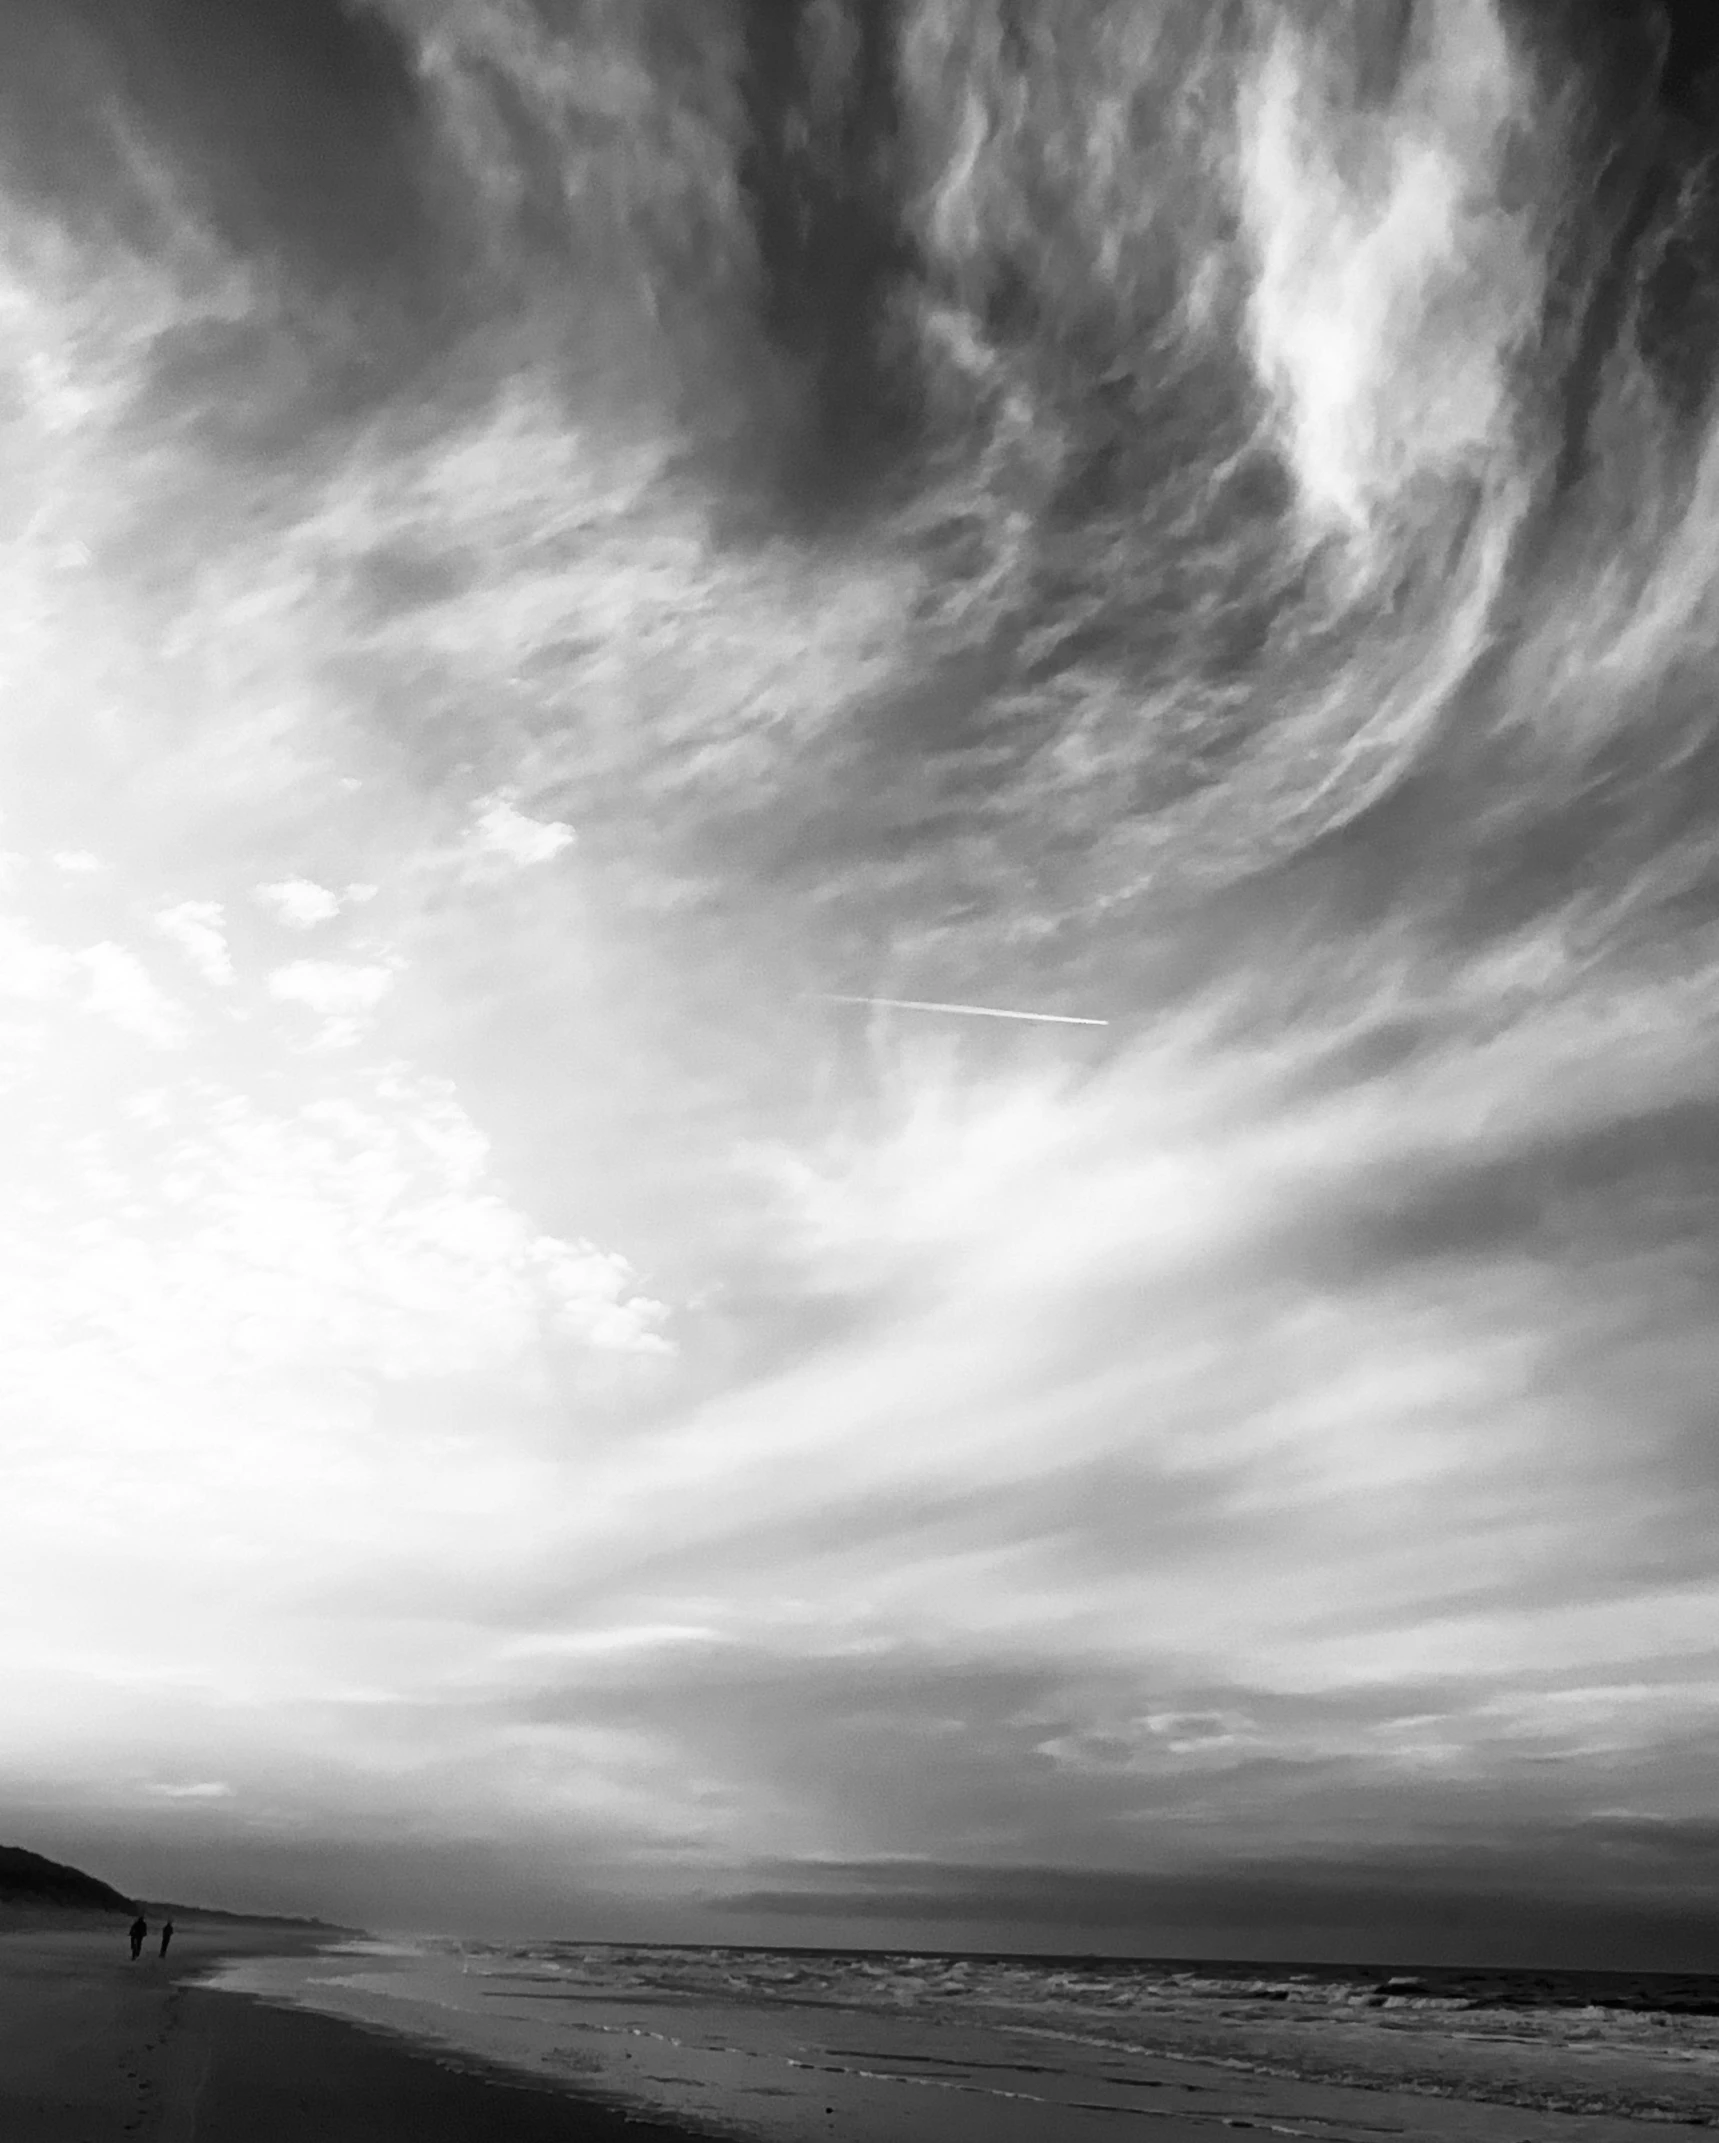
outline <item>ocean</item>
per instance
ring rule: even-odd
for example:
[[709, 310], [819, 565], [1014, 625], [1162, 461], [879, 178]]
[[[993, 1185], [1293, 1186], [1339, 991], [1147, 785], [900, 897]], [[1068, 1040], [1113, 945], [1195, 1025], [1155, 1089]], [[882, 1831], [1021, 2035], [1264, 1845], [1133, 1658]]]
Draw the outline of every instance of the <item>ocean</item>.
[[1060, 2143], [1146, 2134], [1168, 2143], [1237, 2128], [1312, 2138], [1474, 2139], [1474, 2143], [1612, 2143], [1709, 2126], [1719, 2118], [1719, 1975], [1380, 1967], [541, 1942], [516, 1946], [448, 1940], [359, 1939], [308, 1958], [245, 1960], [221, 1968], [214, 1985], [420, 2038], [447, 2060], [488, 2063], [755, 2143], [932, 2143]]

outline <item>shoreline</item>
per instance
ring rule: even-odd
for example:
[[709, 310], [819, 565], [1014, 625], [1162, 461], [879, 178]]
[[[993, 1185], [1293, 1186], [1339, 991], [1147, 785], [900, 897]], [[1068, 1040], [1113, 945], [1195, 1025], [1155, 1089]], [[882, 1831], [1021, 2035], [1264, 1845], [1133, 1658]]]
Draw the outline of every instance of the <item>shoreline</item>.
[[1112, 2135], [1119, 2115], [1171, 2143], [1192, 2143], [1237, 2126], [1307, 2137], [1378, 2133], [1381, 2121], [1408, 2143], [1634, 2143], [1708, 2124], [1693, 2075], [1658, 2071], [1667, 2094], [1650, 2108], [1617, 2095], [1641, 2050], [1473, 2042], [1444, 2017], [1430, 2033], [1395, 2019], [1361, 2026], [1377, 2065], [1367, 2066], [1340, 2019], [1304, 2019], [1299, 2061], [1283, 2059], [1298, 2031], [1267, 2051], [1256, 2020], [1204, 2018], [1159, 2007], [1120, 2026], [1112, 2013], [1057, 2013], [976, 1998], [913, 2007], [769, 1985], [738, 1989], [725, 1968], [698, 1984], [681, 1971], [657, 1983], [592, 1950], [570, 1946], [567, 1958], [492, 1948], [474, 1961], [449, 1942], [233, 1971], [231, 1987], [432, 2044], [453, 2061], [497, 2062], [526, 2081], [575, 2073], [582, 2088], [673, 2126], [773, 2143], [1059, 2143]]
[[[607, 1965], [586, 1978], [522, 1953], [492, 1952], [468, 1976], [462, 1951], [398, 1948], [353, 1930], [183, 1917], [167, 1961], [151, 1945], [132, 1963], [122, 1920], [0, 1922], [0, 2136], [39, 2143], [491, 2143], [995, 2143], [1106, 2143], [1120, 2116], [1170, 2143], [1200, 2143], [1237, 2126], [1307, 2137], [1377, 2133], [1382, 2121], [1409, 2143], [1641, 2143], [1708, 2124], [1691, 2101], [1653, 2115], [1603, 2102], [1610, 2058], [1595, 2048], [1564, 2047], [1559, 2066], [1586, 2084], [1586, 2106], [1548, 2103], [1543, 2089], [1494, 2097], [1468, 2048], [1395, 2019], [1393, 2073], [1356, 2074], [1343, 2028], [1328, 2018], [1288, 2071], [1262, 2056], [1277, 2027], [1156, 2012], [1120, 2037], [1100, 2017], [1032, 2015], [982, 2003], [916, 2015], [886, 2004], [748, 1998], [731, 1987], [633, 1984]], [[1410, 2077], [1423, 2059], [1443, 2072]]]
[[304, 1956], [351, 1937], [349, 1931], [308, 1932], [260, 1923], [178, 1924], [169, 1958], [128, 1956], [124, 1924], [91, 1925], [37, 1922], [0, 1927], [0, 2133], [33, 2143], [96, 2143], [109, 2137], [161, 2143], [396, 2143], [605, 2143], [711, 2143], [712, 2130], [641, 2117], [553, 2080], [533, 2081], [479, 2060], [453, 2058], [412, 2038], [203, 1983], [216, 1966], [245, 1958]]

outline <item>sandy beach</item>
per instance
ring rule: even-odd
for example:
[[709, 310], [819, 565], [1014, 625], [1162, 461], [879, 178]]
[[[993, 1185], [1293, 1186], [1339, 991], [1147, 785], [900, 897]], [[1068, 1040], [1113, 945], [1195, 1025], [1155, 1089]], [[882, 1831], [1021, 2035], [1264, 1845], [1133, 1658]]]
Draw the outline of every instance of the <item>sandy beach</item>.
[[[1159, 1968], [929, 1957], [416, 1941], [404, 1938], [352, 1940], [314, 1956], [238, 1959], [221, 1969], [221, 1987], [405, 2037], [461, 2061], [588, 2093], [650, 2120], [758, 2143], [1098, 2143], [1137, 2133], [1160, 2143], [1198, 2143], [1232, 2129], [1347, 2143], [1388, 2134], [1402, 2143], [1638, 2143], [1707, 2127], [1718, 2049], [1705, 2019], [1575, 2009], [1470, 2008], [1431, 1988], [1375, 2008], [1365, 1997], [1366, 1976], [1301, 1974], [1274, 1984]], [[1513, 2002], [1527, 1993], [1520, 1976], [1503, 1975]]]
[[[1273, 2047], [1236, 2011], [1196, 2032], [1178, 2007], [1093, 2029], [1043, 2003], [1013, 2011], [995, 1998], [923, 2004], [827, 1998], [805, 1986], [744, 1991], [723, 1956], [663, 1952], [647, 1985], [636, 1956], [380, 1942], [268, 1923], [182, 1921], [165, 1963], [151, 1942], [133, 1964], [121, 1923], [66, 1917], [0, 1926], [0, 2136], [8, 2143], [481, 2143], [690, 2143], [702, 2137], [774, 2143], [1063, 2143], [1143, 2132], [1159, 2143], [1195, 2143], [1231, 2129], [1350, 2143], [1388, 2133], [1408, 2143], [1638, 2143], [1704, 2127], [1704, 2043], [1661, 2049], [1635, 2079], [1636, 2113], [1626, 2112], [1573, 2044], [1560, 2057], [1572, 2078], [1561, 2106], [1533, 2079], [1496, 2074], [1446, 2018], [1423, 2032], [1373, 2031], [1395, 2055], [1362, 2060], [1342, 2030], [1312, 2016], [1298, 2074], [1272, 2073]], [[1641, 2118], [1653, 2079], [1663, 2092], [1653, 2117]]]
[[165, 1963], [156, 1956], [154, 1936], [135, 1965], [128, 1955], [123, 1925], [0, 1925], [0, 2135], [12, 2143], [305, 2143], [494, 2143], [606, 2143], [625, 2134], [630, 2143], [687, 2143], [694, 2130], [633, 2119], [562, 2091], [486, 2072], [347, 2023], [190, 1984], [220, 1960], [316, 1947], [316, 1939], [277, 1926], [181, 1923]]

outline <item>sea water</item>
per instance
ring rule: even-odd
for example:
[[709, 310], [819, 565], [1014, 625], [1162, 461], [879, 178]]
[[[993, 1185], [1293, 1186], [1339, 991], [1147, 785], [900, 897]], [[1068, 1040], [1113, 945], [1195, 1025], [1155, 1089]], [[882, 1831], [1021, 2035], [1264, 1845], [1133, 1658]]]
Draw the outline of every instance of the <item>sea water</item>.
[[223, 1967], [213, 1984], [417, 2037], [445, 2059], [486, 2062], [715, 2134], [783, 2143], [838, 2136], [856, 2143], [1072, 2143], [1145, 2134], [1165, 2143], [1236, 2129], [1321, 2138], [1474, 2139], [1474, 2143], [1616, 2143], [1719, 2125], [1719, 1978], [1669, 1975], [1260, 1965], [543, 1942], [520, 1946], [404, 1938], [343, 1943], [311, 1958], [246, 1960]]

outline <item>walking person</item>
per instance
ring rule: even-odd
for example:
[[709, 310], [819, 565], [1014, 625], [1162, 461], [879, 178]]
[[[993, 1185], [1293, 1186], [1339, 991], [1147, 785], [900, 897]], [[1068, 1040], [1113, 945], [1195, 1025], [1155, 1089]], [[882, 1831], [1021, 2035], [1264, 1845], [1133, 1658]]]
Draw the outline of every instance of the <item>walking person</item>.
[[159, 1956], [164, 1959], [167, 1953], [174, 1931], [174, 1923], [170, 1917], [163, 1925], [160, 1936]]
[[142, 1944], [148, 1933], [148, 1925], [141, 1913], [134, 1920], [129, 1930], [130, 1948], [131, 1957], [134, 1961], [139, 1957]]

